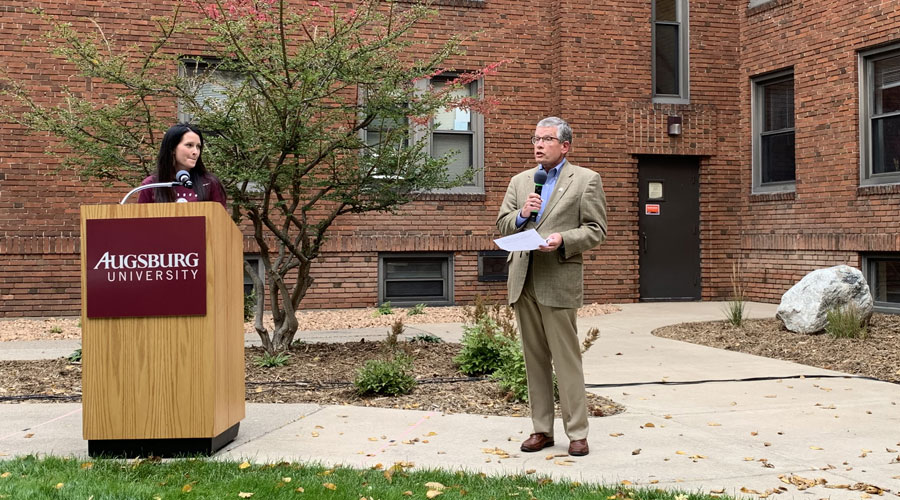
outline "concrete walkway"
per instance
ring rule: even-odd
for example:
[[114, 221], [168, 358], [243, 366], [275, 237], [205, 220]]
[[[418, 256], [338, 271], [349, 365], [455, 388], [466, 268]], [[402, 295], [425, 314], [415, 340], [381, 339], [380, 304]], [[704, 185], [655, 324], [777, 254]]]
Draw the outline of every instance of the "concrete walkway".
[[[519, 446], [531, 431], [530, 419], [344, 406], [249, 404], [238, 438], [217, 456], [221, 458], [265, 462], [288, 460], [363, 467], [407, 461], [419, 468], [439, 467], [497, 474], [531, 474], [584, 482], [611, 483], [757, 497], [769, 491], [783, 491], [777, 498], [865, 498], [865, 484], [891, 490], [880, 497], [870, 489], [873, 498], [900, 497], [900, 386], [858, 378], [793, 363], [699, 346], [649, 335], [655, 327], [682, 322], [723, 319], [723, 303], [645, 303], [624, 305], [619, 313], [578, 320], [581, 332], [595, 326], [601, 330], [600, 341], [585, 355], [585, 376], [590, 390], [625, 405], [627, 411], [616, 416], [591, 419], [590, 456], [566, 457], [567, 439], [558, 424], [555, 446], [538, 453], [520, 453]], [[22, 404], [0, 404], [0, 455], [11, 456], [32, 453], [85, 456], [87, 448], [81, 437], [81, 404]], [[386, 328], [329, 332], [300, 332], [303, 340], [353, 340], [384, 337]], [[407, 334], [430, 333], [458, 341], [462, 330], [459, 324], [409, 326]], [[775, 305], [752, 303], [748, 310], [753, 317], [773, 317]], [[793, 477], [828, 482], [806, 489], [785, 482]], [[15, 349], [0, 345], [0, 358]]]

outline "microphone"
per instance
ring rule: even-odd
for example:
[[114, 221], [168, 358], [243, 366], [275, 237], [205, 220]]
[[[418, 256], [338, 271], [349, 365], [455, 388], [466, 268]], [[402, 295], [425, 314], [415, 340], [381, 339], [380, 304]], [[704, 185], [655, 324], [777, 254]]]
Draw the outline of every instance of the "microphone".
[[[547, 179], [547, 173], [543, 169], [539, 167], [534, 175], [535, 190], [534, 192], [539, 195], [541, 194], [543, 186]], [[536, 221], [538, 215], [538, 211], [532, 211], [530, 215], [529, 220]]]
[[193, 184], [188, 171], [186, 170], [180, 170], [175, 174], [176, 181], [180, 183], [184, 186], [190, 188]]

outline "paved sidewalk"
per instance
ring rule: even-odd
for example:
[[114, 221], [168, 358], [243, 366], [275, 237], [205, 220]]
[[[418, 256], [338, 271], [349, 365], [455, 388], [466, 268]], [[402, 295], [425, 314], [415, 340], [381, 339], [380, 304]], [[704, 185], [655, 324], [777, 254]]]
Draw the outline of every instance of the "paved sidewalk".
[[[303, 460], [360, 467], [411, 461], [417, 468], [439, 467], [497, 474], [535, 474], [586, 482], [620, 483], [692, 491], [717, 492], [750, 497], [781, 487], [786, 490], [776, 498], [865, 498], [860, 483], [891, 490], [879, 499], [900, 495], [900, 387], [792, 363], [694, 345], [649, 335], [655, 327], [681, 322], [723, 319], [723, 303], [643, 303], [623, 305], [619, 313], [578, 320], [582, 333], [594, 325], [602, 330], [599, 342], [585, 355], [585, 374], [590, 390], [625, 405], [627, 411], [616, 416], [591, 419], [590, 456], [566, 457], [567, 439], [558, 424], [555, 446], [538, 453], [521, 453], [518, 445], [530, 432], [530, 419], [344, 406], [249, 404], [238, 438], [217, 456], [227, 459], [249, 459], [258, 461]], [[85, 456], [87, 443], [81, 439], [81, 404], [22, 404], [0, 404], [0, 454], [48, 453]], [[384, 337], [386, 328], [332, 332], [302, 332], [298, 337], [309, 341]], [[459, 324], [409, 326], [408, 333], [431, 333], [456, 341], [462, 333]], [[812, 480], [825, 478], [832, 489], [821, 485], [802, 490], [779, 479], [793, 475]], [[775, 305], [752, 303], [748, 309], [753, 317], [773, 317]], [[753, 377], [771, 377], [765, 380], [741, 381]]]

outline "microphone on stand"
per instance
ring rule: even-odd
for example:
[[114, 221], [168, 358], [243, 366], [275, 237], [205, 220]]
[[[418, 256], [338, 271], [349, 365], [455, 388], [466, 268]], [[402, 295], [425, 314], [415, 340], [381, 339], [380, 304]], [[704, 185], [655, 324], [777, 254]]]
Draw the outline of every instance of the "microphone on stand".
[[[547, 179], [548, 175], [543, 169], [539, 167], [534, 175], [535, 190], [534, 192], [539, 195], [541, 194], [543, 186]], [[532, 211], [530, 215], [529, 220], [536, 221], [538, 215], [538, 211]]]
[[187, 170], [179, 170], [176, 174], [175, 178], [177, 182], [181, 183], [184, 187], [191, 188], [193, 183]]

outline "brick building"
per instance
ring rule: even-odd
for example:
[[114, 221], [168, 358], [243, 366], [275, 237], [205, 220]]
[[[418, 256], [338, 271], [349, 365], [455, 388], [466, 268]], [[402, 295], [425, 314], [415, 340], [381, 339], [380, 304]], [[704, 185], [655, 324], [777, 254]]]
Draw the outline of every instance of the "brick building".
[[[344, 218], [333, 228], [323, 257], [314, 268], [315, 284], [302, 307], [361, 307], [383, 302], [469, 303], [477, 294], [505, 297], [502, 258], [493, 245], [495, 217], [510, 176], [533, 164], [529, 139], [538, 118], [560, 115], [572, 124], [575, 136], [570, 161], [601, 172], [608, 201], [608, 242], [585, 255], [585, 297], [588, 302], [725, 298], [731, 293], [736, 271], [749, 299], [774, 302], [797, 280], [815, 268], [847, 263], [866, 273], [880, 308], [900, 307], [900, 213], [900, 0], [850, 2], [777, 0], [666, 0], [630, 1], [554, 0], [541, 4], [504, 0], [435, 0], [441, 16], [421, 29], [423, 37], [480, 31], [459, 66], [474, 68], [502, 59], [513, 60], [484, 82], [485, 93], [504, 99], [499, 111], [486, 117], [472, 117], [465, 134], [473, 164], [482, 170], [475, 183], [454, 193], [428, 194], [393, 216], [376, 214]], [[42, 153], [48, 137], [27, 135], [16, 125], [0, 121], [0, 317], [74, 315], [80, 310], [78, 212], [80, 203], [115, 203], [127, 190], [124, 186], [102, 187], [56, 170], [57, 160]], [[122, 38], [146, 44], [152, 32], [150, 17], [169, 13], [174, 1], [103, 3], [95, 0], [3, 0], [0, 10], [0, 66], [48, 96], [64, 85], [89, 93], [94, 89], [37, 44], [25, 43], [49, 27], [32, 9], [77, 22], [86, 15]]]

